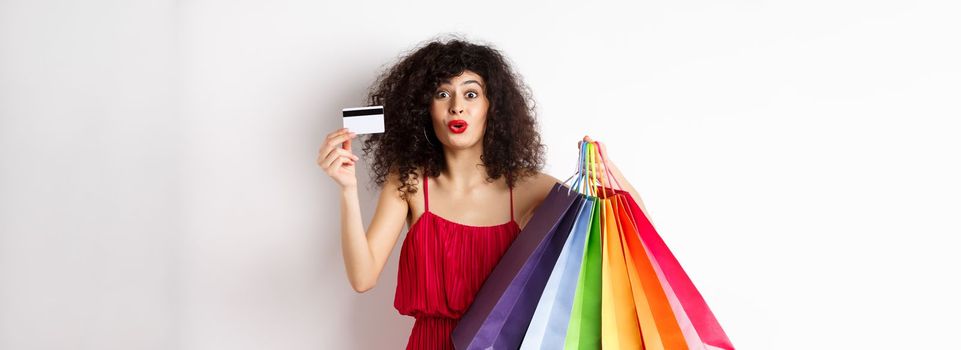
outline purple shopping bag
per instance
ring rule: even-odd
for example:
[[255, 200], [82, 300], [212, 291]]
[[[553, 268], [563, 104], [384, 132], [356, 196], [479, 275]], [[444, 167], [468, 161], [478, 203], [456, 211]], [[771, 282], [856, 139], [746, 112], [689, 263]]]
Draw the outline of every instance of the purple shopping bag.
[[519, 347], [554, 264], [575, 221], [579, 202], [584, 200], [584, 196], [558, 182], [537, 209], [532, 218], [505, 253], [479, 290], [471, 306], [459, 321], [452, 333], [452, 339], [457, 349], [515, 348]]

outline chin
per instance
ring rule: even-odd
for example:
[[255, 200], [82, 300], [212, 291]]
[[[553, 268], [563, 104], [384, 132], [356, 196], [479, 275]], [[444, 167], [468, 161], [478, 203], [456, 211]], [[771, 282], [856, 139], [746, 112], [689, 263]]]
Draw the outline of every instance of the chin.
[[462, 134], [459, 135], [455, 134], [449, 137], [447, 141], [447, 147], [454, 149], [468, 149], [474, 147], [480, 143], [482, 138], [473, 138], [468, 135]]

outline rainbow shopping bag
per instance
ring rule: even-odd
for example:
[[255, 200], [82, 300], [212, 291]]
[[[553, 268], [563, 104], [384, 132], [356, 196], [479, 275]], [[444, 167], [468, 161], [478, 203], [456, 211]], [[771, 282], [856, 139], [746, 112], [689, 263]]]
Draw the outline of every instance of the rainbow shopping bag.
[[596, 141], [581, 144], [576, 173], [561, 184], [556, 184], [524, 231], [508, 250], [479, 291], [475, 301], [454, 330], [452, 337], [457, 349], [685, 349], [734, 349], [732, 345], [700, 294], [630, 194], [611, 178], [603, 156]]

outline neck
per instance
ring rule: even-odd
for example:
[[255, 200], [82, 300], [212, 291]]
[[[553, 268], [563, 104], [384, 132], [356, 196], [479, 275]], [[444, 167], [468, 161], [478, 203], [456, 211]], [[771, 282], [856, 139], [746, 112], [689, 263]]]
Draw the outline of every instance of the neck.
[[478, 143], [477, 145], [466, 149], [456, 149], [444, 148], [444, 154], [446, 161], [446, 170], [441, 175], [445, 177], [445, 181], [451, 189], [467, 191], [471, 188], [482, 184], [486, 184], [487, 173], [486, 168], [481, 160], [481, 156], [483, 152], [482, 144]]

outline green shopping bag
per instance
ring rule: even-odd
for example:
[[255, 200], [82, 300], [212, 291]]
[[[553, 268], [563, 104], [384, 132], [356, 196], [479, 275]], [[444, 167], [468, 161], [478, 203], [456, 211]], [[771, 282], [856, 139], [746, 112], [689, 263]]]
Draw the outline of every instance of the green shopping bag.
[[[600, 349], [601, 343], [601, 267], [600, 206], [594, 206], [589, 233], [584, 252], [584, 258], [579, 277], [565, 343], [565, 349]], [[591, 197], [596, 201], [597, 197]]]

